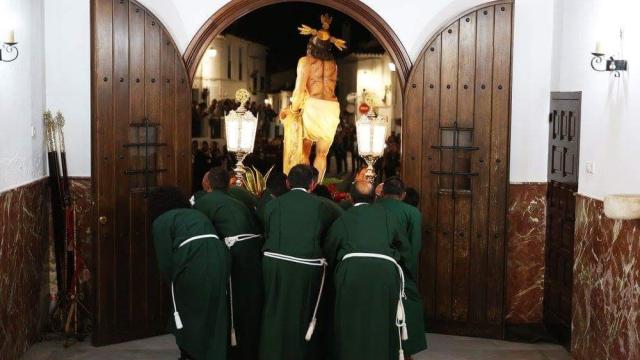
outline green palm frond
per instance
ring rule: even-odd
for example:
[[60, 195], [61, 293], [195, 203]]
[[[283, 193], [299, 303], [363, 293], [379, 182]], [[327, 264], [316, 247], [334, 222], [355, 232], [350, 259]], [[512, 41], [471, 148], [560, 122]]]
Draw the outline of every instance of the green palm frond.
[[266, 188], [266, 182], [274, 167], [272, 166], [264, 175], [258, 170], [255, 167], [247, 168], [242, 181], [244, 186], [248, 191], [259, 197]]

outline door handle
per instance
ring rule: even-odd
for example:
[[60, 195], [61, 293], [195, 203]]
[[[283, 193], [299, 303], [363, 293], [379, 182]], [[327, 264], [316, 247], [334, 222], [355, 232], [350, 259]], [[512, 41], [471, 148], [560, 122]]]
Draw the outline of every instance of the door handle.
[[98, 220], [99, 220], [99, 223], [103, 225], [107, 224], [108, 220], [109, 219], [105, 216], [100, 216]]

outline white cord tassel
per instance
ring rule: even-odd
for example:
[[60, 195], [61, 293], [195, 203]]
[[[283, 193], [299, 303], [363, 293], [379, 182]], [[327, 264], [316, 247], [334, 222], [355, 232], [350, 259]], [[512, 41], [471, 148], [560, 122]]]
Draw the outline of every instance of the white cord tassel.
[[399, 299], [397, 307], [397, 314], [396, 318], [399, 324], [403, 323], [405, 320], [405, 314], [403, 304], [401, 299]]
[[233, 290], [231, 277], [229, 277], [229, 288], [230, 310], [230, 318], [231, 326], [230, 335], [231, 346], [233, 347], [237, 346], [237, 340], [235, 330], [234, 314], [233, 297]]
[[313, 318], [310, 323], [308, 329], [306, 333], [305, 338], [306, 341], [310, 341], [315, 329], [316, 323], [316, 318]]
[[405, 360], [404, 353], [402, 349], [400, 349], [399, 352], [399, 360]]
[[231, 346], [233, 347], [237, 346], [237, 342], [235, 328], [231, 328]]
[[408, 341], [408, 332], [406, 324], [404, 307], [401, 298], [398, 303], [397, 312], [397, 324], [401, 329], [401, 339], [406, 341], [407, 339]]
[[176, 310], [174, 313], [174, 316], [176, 327], [178, 330], [183, 328], [183, 324], [180, 317], [179, 313]]
[[171, 286], [171, 288], [172, 302], [174, 310], [174, 316], [176, 327], [179, 330], [183, 328], [183, 324], [181, 320], [180, 316], [178, 312], [176, 303], [175, 298], [174, 285], [172, 281]]

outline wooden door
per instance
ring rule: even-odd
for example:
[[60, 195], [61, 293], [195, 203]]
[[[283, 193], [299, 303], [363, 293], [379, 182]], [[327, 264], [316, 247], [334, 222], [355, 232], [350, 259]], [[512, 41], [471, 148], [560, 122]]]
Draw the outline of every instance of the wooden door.
[[146, 210], [147, 194], [156, 185], [176, 185], [187, 191], [190, 187], [190, 86], [181, 56], [167, 31], [157, 19], [137, 2], [126, 0], [92, 0], [92, 176], [97, 218], [95, 228], [95, 274], [96, 290], [95, 319], [93, 340], [96, 345], [103, 345], [161, 333], [165, 328], [169, 305], [158, 273]]
[[428, 331], [487, 337], [501, 337], [503, 330], [503, 295], [504, 291], [506, 196], [508, 179], [512, 22], [512, 2], [503, 0], [474, 9], [447, 26], [430, 41], [419, 58], [408, 81], [403, 131], [404, 177], [409, 186], [420, 189], [424, 229], [419, 285], [423, 296]]
[[552, 93], [549, 118], [548, 179], [549, 183], [547, 197], [547, 231], [545, 252], [544, 315], [544, 324], [562, 343], [570, 343], [571, 330], [573, 267], [573, 252], [575, 221], [575, 194], [578, 189], [578, 178], [581, 92]]

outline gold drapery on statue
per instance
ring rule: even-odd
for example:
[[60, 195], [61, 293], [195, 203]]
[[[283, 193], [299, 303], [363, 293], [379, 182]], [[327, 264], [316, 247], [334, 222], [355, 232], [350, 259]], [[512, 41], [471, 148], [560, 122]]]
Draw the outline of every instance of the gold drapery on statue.
[[283, 162], [283, 171], [286, 175], [292, 167], [303, 162], [304, 162], [303, 147], [303, 135], [302, 112], [294, 112], [288, 109], [281, 115], [286, 115], [280, 118], [284, 126]]

